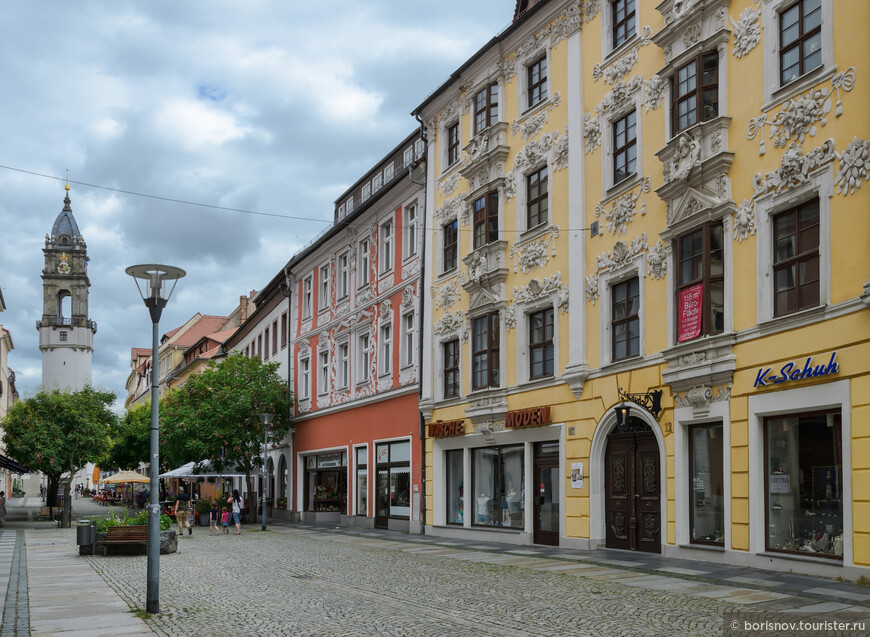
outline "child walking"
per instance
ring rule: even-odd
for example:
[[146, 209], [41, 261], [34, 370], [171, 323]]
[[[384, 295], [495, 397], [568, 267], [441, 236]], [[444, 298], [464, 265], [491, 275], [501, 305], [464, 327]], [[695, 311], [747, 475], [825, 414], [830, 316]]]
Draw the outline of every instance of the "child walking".
[[229, 515], [227, 507], [223, 507], [221, 517], [221, 525], [225, 534], [229, 534]]
[[210, 535], [213, 535], [215, 533], [219, 533], [218, 528], [218, 511], [216, 502], [212, 502], [209, 513], [210, 527]]

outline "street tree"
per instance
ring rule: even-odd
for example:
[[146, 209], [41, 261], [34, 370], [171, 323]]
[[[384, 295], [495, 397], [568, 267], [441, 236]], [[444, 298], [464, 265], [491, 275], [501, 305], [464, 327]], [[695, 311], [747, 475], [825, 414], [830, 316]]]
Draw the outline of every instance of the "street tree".
[[128, 410], [113, 429], [111, 436], [111, 444], [105, 459], [99, 462], [107, 468], [118, 468], [122, 470], [136, 470], [140, 464], [149, 463], [150, 447], [150, 429], [151, 407], [149, 402], [144, 404], [137, 405]]
[[269, 444], [279, 443], [290, 429], [289, 409], [293, 399], [285, 382], [277, 373], [278, 363], [264, 363], [257, 358], [234, 353], [225, 358], [211, 361], [202, 372], [188, 377], [184, 385], [170, 393], [161, 403], [161, 448], [175, 466], [192, 461], [210, 460], [216, 471], [230, 470], [245, 473], [248, 493], [252, 492], [252, 474], [259, 474], [263, 466], [264, 429], [259, 414], [267, 412], [275, 415], [268, 432]]
[[115, 394], [87, 386], [82, 390], [74, 392], [56, 390], [48, 391], [42, 390], [32, 397], [14, 403], [3, 420], [3, 441], [6, 451], [20, 463], [44, 474], [48, 482], [47, 506], [56, 506], [56, 492], [61, 481], [68, 482], [74, 474], [89, 462], [95, 462], [105, 456], [109, 446], [111, 428], [116, 425], [117, 417], [110, 409], [116, 398]]

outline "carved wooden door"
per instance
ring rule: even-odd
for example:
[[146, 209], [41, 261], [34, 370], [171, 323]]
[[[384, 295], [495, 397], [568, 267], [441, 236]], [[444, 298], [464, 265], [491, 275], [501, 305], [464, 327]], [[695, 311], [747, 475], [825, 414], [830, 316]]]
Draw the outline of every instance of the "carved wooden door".
[[654, 434], [650, 431], [635, 433], [617, 433], [609, 435], [605, 457], [605, 501], [606, 547], [660, 553], [661, 520], [660, 509], [659, 451]]

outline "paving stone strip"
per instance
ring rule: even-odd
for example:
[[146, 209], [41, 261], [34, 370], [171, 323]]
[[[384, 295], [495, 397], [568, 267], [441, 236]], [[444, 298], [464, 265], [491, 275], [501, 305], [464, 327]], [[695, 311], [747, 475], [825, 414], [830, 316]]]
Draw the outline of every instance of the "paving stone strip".
[[4, 578], [5, 591], [2, 624], [0, 624], [0, 637], [30, 636], [29, 604], [27, 580], [27, 568], [24, 531], [9, 532], [5, 530], [0, 533], [0, 565]]

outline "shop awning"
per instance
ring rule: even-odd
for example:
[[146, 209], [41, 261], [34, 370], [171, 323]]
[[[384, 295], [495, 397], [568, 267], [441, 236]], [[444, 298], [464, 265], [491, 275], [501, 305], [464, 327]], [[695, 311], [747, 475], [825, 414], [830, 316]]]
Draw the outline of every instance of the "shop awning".
[[[215, 471], [209, 461], [206, 460], [199, 463], [190, 462], [178, 468], [159, 475], [160, 478], [190, 478], [213, 477], [245, 477], [245, 473], [237, 469], [235, 471], [228, 468], [221, 472]], [[256, 470], [252, 472], [252, 476], [256, 476], [261, 475], [261, 471]], [[195, 471], [198, 463], [199, 471]]]
[[20, 474], [25, 474], [30, 473], [29, 469], [24, 467], [14, 460], [4, 455], [0, 454], [0, 467], [8, 470], [13, 473]]

